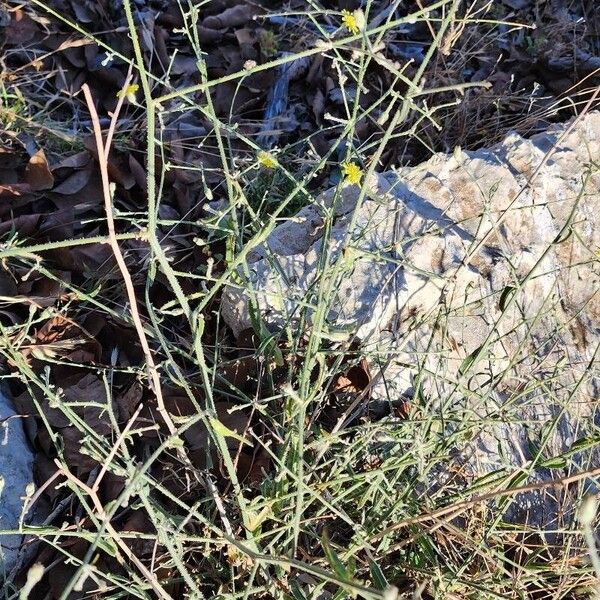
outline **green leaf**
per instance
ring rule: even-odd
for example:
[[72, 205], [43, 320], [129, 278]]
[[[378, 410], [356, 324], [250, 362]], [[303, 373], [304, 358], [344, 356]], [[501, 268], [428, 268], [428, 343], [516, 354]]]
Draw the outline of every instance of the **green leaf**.
[[593, 437], [589, 438], [581, 438], [577, 440], [571, 445], [569, 453], [574, 453], [582, 451], [586, 449], [594, 447], [600, 443], [600, 438], [595, 438]]
[[459, 367], [458, 372], [459, 375], [463, 375], [468, 372], [471, 367], [476, 360], [484, 345], [481, 345], [464, 359]]
[[325, 553], [326, 557], [335, 573], [340, 577], [346, 580], [350, 579], [349, 578], [348, 573], [345, 567], [339, 558], [333, 547], [331, 545], [326, 531], [324, 531], [322, 537], [322, 543]]
[[233, 438], [241, 443], [252, 447], [252, 443], [245, 438], [234, 431], [225, 426], [221, 421], [216, 418], [211, 417], [209, 420], [211, 426], [214, 432], [218, 435], [222, 437], [228, 437]]
[[501, 312], [503, 312], [510, 299], [514, 294], [517, 289], [513, 286], [506, 286], [503, 290], [500, 297], [499, 304], [499, 308]]
[[559, 233], [553, 241], [552, 244], [560, 244], [564, 242], [570, 238], [573, 232], [572, 227], [570, 226], [565, 229], [567, 229], [566, 233], [564, 233], [564, 229], [560, 232]]
[[184, 447], [184, 443], [183, 439], [179, 436], [172, 436], [167, 440], [166, 445], [167, 448], [176, 449], [182, 448]]
[[561, 469], [567, 467], [567, 461], [565, 457], [561, 456], [553, 457], [544, 460], [540, 462], [540, 466], [544, 468], [551, 469]]
[[388, 589], [389, 585], [381, 569], [377, 563], [368, 556], [368, 561], [370, 570], [373, 578], [373, 584], [376, 589], [383, 590]]
[[306, 596], [296, 580], [291, 580], [289, 586], [290, 584], [290, 589], [292, 596], [295, 600], [307, 600], [307, 596]]

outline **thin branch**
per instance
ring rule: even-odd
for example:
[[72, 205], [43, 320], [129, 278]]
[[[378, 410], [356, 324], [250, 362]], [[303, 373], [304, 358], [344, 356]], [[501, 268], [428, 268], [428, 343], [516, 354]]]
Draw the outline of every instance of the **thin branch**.
[[581, 472], [574, 475], [565, 477], [502, 490], [497, 490], [476, 496], [470, 499], [426, 513], [405, 519], [395, 523], [369, 538], [370, 542], [380, 539], [392, 532], [412, 525], [452, 514], [452, 518], [456, 517], [459, 513], [476, 505], [489, 500], [516, 495], [518, 494], [542, 490], [554, 487], [566, 487], [571, 484], [590, 477], [600, 476], [600, 468], [597, 468]]
[[132, 551], [112, 525], [96, 492], [77, 478], [56, 459], [54, 459], [60, 473], [89, 496], [96, 510], [98, 518], [103, 522], [109, 534], [118, 546], [121, 551], [139, 570], [159, 597], [165, 600], [172, 600], [172, 598], [162, 587], [153, 573], [149, 571], [136, 555]]
[[[176, 428], [165, 406], [161, 388], [160, 377], [148, 343], [147, 337], [140, 317], [136, 295], [132, 279], [117, 240], [113, 215], [112, 198], [108, 170], [108, 159], [110, 148], [103, 143], [101, 127], [96, 109], [88, 85], [83, 83], [82, 88], [88, 107], [92, 121], [98, 155], [98, 160], [100, 168], [108, 232], [108, 242], [111, 247], [124, 282], [130, 307], [131, 316], [145, 356], [149, 379], [156, 398], [158, 410], [166, 425], [171, 435], [176, 436]], [[120, 97], [116, 108], [112, 116], [111, 127], [114, 131], [112, 123], [116, 123], [124, 98]]]

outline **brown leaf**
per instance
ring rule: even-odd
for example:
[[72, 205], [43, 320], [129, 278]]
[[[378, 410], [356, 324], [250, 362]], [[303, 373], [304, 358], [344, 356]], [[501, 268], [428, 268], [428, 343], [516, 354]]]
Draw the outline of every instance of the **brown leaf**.
[[256, 44], [257, 38], [255, 31], [248, 28], [244, 28], [242, 29], [236, 29], [235, 34], [237, 40], [240, 45], [244, 44], [251, 45]]
[[104, 502], [109, 502], [117, 499], [125, 487], [126, 479], [115, 474], [109, 471], [108, 470], [105, 474], [101, 484], [101, 495]]
[[28, 194], [32, 192], [30, 185], [26, 183], [16, 183], [14, 184], [0, 184], [0, 198], [8, 198], [19, 197]]
[[51, 172], [43, 149], [39, 149], [30, 159], [25, 171], [25, 181], [33, 191], [41, 191], [51, 189], [54, 184], [54, 177]]
[[[10, 308], [14, 307], [14, 300], [17, 295], [18, 289], [17, 283], [8, 270], [2, 269], [0, 271], [0, 306], [2, 307], [6, 306]], [[18, 313], [20, 311], [12, 309], [14, 310], [0, 310], [0, 318], [9, 320], [12, 325], [18, 324], [21, 320]]]
[[[211, 435], [200, 420], [185, 431], [184, 436], [190, 447], [192, 460], [195, 466], [199, 468], [206, 468], [207, 464], [206, 460], [209, 452], [212, 456], [213, 464], [217, 457]], [[250, 438], [245, 435], [250, 425], [251, 417], [250, 412], [246, 409], [240, 409], [233, 404], [228, 402], [216, 402], [215, 406], [219, 420], [223, 426], [240, 436]], [[232, 436], [226, 438], [227, 447], [233, 452], [237, 452], [240, 448], [241, 442]]]
[[3, 267], [0, 271], [0, 296], [4, 296], [11, 297], [17, 294], [17, 284], [14, 278], [8, 270]]
[[218, 375], [232, 386], [246, 393], [256, 387], [257, 376], [258, 372], [258, 361], [256, 357], [252, 356], [246, 356], [220, 365], [218, 369]]
[[[77, 403], [83, 404], [88, 403], [107, 406], [107, 398], [106, 389], [103, 381], [94, 374], [90, 373], [84, 376], [76, 375], [61, 380], [60, 384], [63, 389], [63, 396], [64, 402]], [[87, 425], [96, 431], [99, 435], [106, 435], [111, 432], [111, 427], [109, 419], [105, 409], [100, 406], [81, 406], [76, 409], [77, 413], [82, 415]]]
[[133, 384], [125, 391], [116, 397], [115, 401], [119, 411], [119, 415], [122, 420], [128, 420], [134, 413], [142, 398], [143, 392], [143, 387], [139, 380], [135, 380]]
[[105, 244], [88, 244], [88, 245], [69, 248], [56, 248], [46, 253], [56, 264], [61, 269], [78, 273], [86, 273], [97, 272], [107, 273], [114, 267], [114, 256], [110, 248]]
[[5, 234], [12, 230], [18, 233], [20, 239], [34, 235], [38, 230], [39, 221], [42, 216], [41, 214], [30, 214], [26, 215], [22, 215], [6, 221], [0, 224], [0, 236]]
[[81, 23], [90, 23], [94, 21], [98, 18], [98, 15], [94, 9], [92, 8], [93, 4], [79, 0], [71, 3], [72, 8], [77, 18], [77, 21]]
[[24, 304], [42, 307], [52, 306], [59, 299], [66, 299], [68, 295], [65, 291], [65, 287], [63, 282], [70, 283], [70, 273], [64, 272], [56, 272], [55, 276], [61, 279], [55, 280], [40, 274], [36, 276], [32, 274], [24, 280], [23, 276], [25, 273], [20, 274], [17, 290], [12, 297], [17, 301]]
[[[70, 584], [77, 571], [77, 566], [74, 561], [69, 562], [63, 558], [64, 554], [60, 554], [54, 557], [48, 574], [46, 591], [36, 598], [48, 598], [53, 600], [64, 596], [64, 591]], [[89, 546], [89, 542], [85, 540], [76, 538], [67, 538], [61, 542], [61, 551], [78, 558], [83, 558]], [[81, 582], [82, 586], [80, 592], [69, 594], [69, 598], [73, 600], [92, 596], [92, 591], [98, 587], [98, 583], [90, 577], [82, 578]], [[39, 586], [43, 585], [43, 582]]]
[[222, 29], [213, 29], [199, 25], [197, 29], [199, 38], [204, 44], [211, 43], [216, 43], [220, 42], [226, 30]]
[[190, 76], [194, 75], [198, 73], [198, 67], [197, 58], [193, 56], [178, 53], [174, 58], [172, 62], [172, 67], [171, 71], [173, 74], [180, 75], [184, 74]]
[[402, 398], [393, 404], [393, 411], [396, 416], [402, 419], [406, 420], [410, 418], [411, 414], [412, 407], [410, 401], [407, 399]]
[[92, 168], [87, 168], [76, 171], [55, 188], [53, 189], [54, 193], [65, 195], [72, 195], [82, 190], [89, 181], [92, 173]]
[[[122, 532], [136, 532], [150, 534], [156, 533], [156, 529], [149, 518], [146, 512], [142, 510], [137, 510], [132, 512], [123, 524], [121, 528]], [[156, 550], [155, 543], [151, 538], [142, 539], [128, 538], [126, 543], [137, 556], [149, 556]]]
[[76, 323], [65, 318], [61, 315], [56, 315], [42, 326], [36, 334], [32, 344], [21, 345], [20, 349], [23, 356], [28, 359], [33, 353], [38, 359], [59, 357], [76, 362], [96, 362], [101, 358], [101, 345]]
[[[112, 180], [126, 189], [129, 189], [135, 185], [135, 180], [124, 157], [117, 155], [114, 152], [110, 154], [107, 166], [110, 178]], [[93, 136], [88, 136], [83, 140], [84, 144], [97, 160], [98, 157], [98, 152], [96, 146], [95, 140]]]
[[133, 154], [129, 154], [129, 167], [137, 185], [145, 192], [146, 188], [147, 175], [145, 169], [138, 161]]
[[254, 354], [256, 349], [260, 346], [260, 339], [255, 332], [254, 328], [250, 327], [243, 330], [239, 333], [236, 340], [236, 344], [242, 356], [250, 354]]
[[251, 20], [257, 12], [256, 8], [246, 4], [242, 4], [225, 10], [218, 15], [215, 15], [207, 17], [202, 21], [202, 26], [206, 28], [215, 30], [243, 25]]
[[85, 38], [68, 38], [60, 44], [56, 51], [64, 51], [68, 49], [75, 48], [95, 43], [93, 41]]
[[344, 372], [336, 376], [333, 383], [332, 392], [352, 393], [356, 394], [362, 392], [368, 388], [371, 378], [367, 361], [363, 358], [358, 365], [354, 365], [350, 367]]
[[25, 12], [22, 9], [18, 8], [11, 13], [12, 18], [11, 23], [6, 32], [6, 43], [13, 45], [22, 45], [30, 42], [38, 31], [38, 27], [32, 18]]
[[[35, 457], [34, 468], [34, 476], [39, 488], [41, 486], [52, 477], [53, 477], [58, 469], [54, 461], [42, 452], [37, 452]], [[65, 477], [58, 477], [50, 486], [46, 487], [44, 492], [50, 499], [54, 499], [63, 494], [63, 489], [57, 489], [57, 486], [64, 481]]]
[[91, 158], [90, 153], [86, 150], [74, 154], [64, 158], [59, 162], [52, 166], [52, 170], [54, 171], [58, 169], [63, 168], [79, 169], [89, 164]]
[[[20, 152], [17, 152], [10, 148], [0, 146], [0, 169], [3, 171], [12, 172], [13, 174], [19, 168], [22, 163], [22, 157]], [[5, 180], [7, 182], [14, 183], [18, 180], [16, 178], [9, 181]]]
[[318, 124], [322, 123], [321, 118], [324, 112], [325, 104], [325, 97], [320, 88], [317, 88], [312, 98], [311, 105], [315, 120]]
[[155, 52], [161, 63], [161, 64], [166, 65], [169, 63], [170, 58], [169, 51], [167, 47], [167, 42], [169, 39], [169, 34], [162, 27], [155, 25], [154, 30], [154, 36]]
[[262, 481], [269, 470], [271, 462], [270, 454], [264, 448], [260, 447], [257, 452], [253, 453], [252, 455], [244, 453], [240, 454], [237, 467], [237, 473], [239, 480], [245, 483], [256, 484]]

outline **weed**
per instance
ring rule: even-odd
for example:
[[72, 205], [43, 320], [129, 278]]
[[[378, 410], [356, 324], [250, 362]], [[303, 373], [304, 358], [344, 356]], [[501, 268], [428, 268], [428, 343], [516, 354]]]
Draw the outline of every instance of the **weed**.
[[[21, 277], [42, 276], [63, 286], [59, 302], [28, 304], [26, 319], [0, 325], [0, 349], [11, 380], [38, 419], [39, 437], [51, 457], [54, 510], [41, 524], [21, 526], [30, 547], [46, 550], [45, 576], [34, 563], [29, 578], [50, 586], [55, 568], [62, 575], [60, 599], [82, 594], [98, 597], [338, 599], [583, 597], [596, 582], [594, 568], [581, 559], [582, 538], [574, 528], [560, 529], [566, 546], [559, 558], [522, 541], [529, 532], [494, 517], [490, 506], [524, 490], [512, 469], [500, 470], [491, 480], [471, 482], [457, 469], [442, 487], [430, 485], [457, 445], [489, 423], [449, 402], [443, 416], [418, 388], [407, 415], [401, 398], [391, 395], [378, 419], [351, 409], [358, 393], [332, 395], [341, 373], [365, 374], [361, 360], [376, 365], [385, 351], [379, 348], [353, 348], [339, 339], [328, 320], [335, 292], [347, 274], [347, 264], [321, 245], [314, 285], [300, 302], [296, 321], [272, 332], [262, 321], [253, 284], [252, 254], [259, 251], [274, 264], [278, 261], [265, 242], [275, 228], [315, 202], [316, 190], [340, 174], [361, 191], [351, 224], [368, 192], [365, 181], [385, 164], [401, 162], [394, 145], [406, 137], [428, 150], [470, 136], [478, 127], [475, 119], [457, 136], [439, 122], [482, 82], [455, 83], [447, 74], [468, 68], [468, 52], [452, 52], [482, 31], [485, 44], [505, 12], [489, 2], [473, 2], [464, 11], [459, 0], [437, 0], [400, 17], [400, 3], [363, 2], [362, 11], [327, 11], [311, 0], [305, 12], [284, 14], [298, 40], [311, 31], [311, 40], [278, 55], [287, 40], [263, 28], [254, 43], [252, 28], [260, 15], [241, 33], [247, 54], [238, 69], [215, 67], [203, 51], [202, 3], [177, 2], [183, 16], [175, 31], [190, 50], [189, 62], [160, 56], [161, 45], [148, 42], [152, 31], [132, 0], [123, 0], [130, 54], [111, 47], [106, 35], [92, 33], [40, 0], [31, 3], [130, 67], [131, 73], [109, 114], [109, 143], [95, 124], [96, 152], [103, 176], [103, 233], [30, 245], [12, 236], [0, 247], [0, 260]], [[300, 142], [279, 132], [279, 149], [267, 152], [256, 143], [255, 108], [246, 90], [264, 84], [261, 76], [310, 57], [329, 64], [327, 91], [335, 100], [335, 113], [321, 110], [324, 97], [310, 96], [319, 128]], [[135, 186], [110, 159], [131, 150], [133, 133], [115, 119], [125, 99], [145, 134], [144, 186]], [[220, 299], [228, 287], [240, 289], [252, 305], [253, 327], [234, 338], [222, 322]], [[417, 65], [412, 58], [404, 66], [381, 52], [403, 29], [417, 26], [432, 33]], [[113, 249], [102, 267], [87, 267], [69, 279], [46, 256], [94, 246]], [[18, 115], [30, 122], [27, 99], [3, 86], [0, 116], [4, 128], [21, 128]], [[326, 241], [333, 227], [333, 209], [320, 207]], [[66, 386], [64, 372], [89, 376], [81, 386]], [[19, 597], [16, 575], [6, 583], [6, 598]], [[188, 69], [196, 67], [181, 86], [172, 85], [174, 74]], [[236, 4], [217, 18], [243, 19]], [[437, 60], [439, 81], [425, 78]], [[94, 100], [86, 86], [87, 111], [94, 114]], [[375, 132], [364, 140], [359, 133], [369, 124]], [[445, 435], [445, 422], [457, 423], [452, 435]], [[340, 200], [341, 184], [333, 196], [333, 207]], [[594, 543], [586, 520], [588, 545]], [[236, 99], [243, 107], [233, 115]], [[223, 96], [231, 103], [222, 111]]]

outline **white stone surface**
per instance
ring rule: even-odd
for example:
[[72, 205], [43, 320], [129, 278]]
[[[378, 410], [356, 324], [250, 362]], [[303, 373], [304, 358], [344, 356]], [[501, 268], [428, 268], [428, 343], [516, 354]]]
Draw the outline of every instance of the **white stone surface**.
[[[311, 328], [317, 294], [330, 299], [326, 321], [327, 335], [341, 343], [359, 338], [366, 354], [376, 352], [384, 366], [376, 376], [373, 397], [393, 401], [413, 393], [420, 372], [419, 414], [440, 421], [454, 459], [471, 481], [492, 471], [513, 472], [521, 468], [529, 481], [565, 476], [575, 468], [600, 464], [593, 451], [575, 452], [574, 441], [596, 435], [600, 330], [600, 184], [600, 113], [592, 112], [572, 126], [555, 127], [528, 140], [514, 134], [490, 149], [435, 156], [421, 165], [371, 177], [364, 199], [355, 185], [329, 190], [274, 231], [265, 245], [249, 257], [250, 279], [241, 287], [230, 286], [223, 300], [223, 315], [236, 334], [251, 325], [250, 302], [254, 300], [266, 325], [274, 330], [299, 323], [301, 313]], [[511, 519], [549, 526], [557, 521], [557, 499], [536, 492], [521, 497], [506, 512]], [[571, 451], [563, 469], [548, 460]], [[483, 346], [479, 359], [468, 366], [465, 359]], [[330, 236], [325, 240], [327, 215], [331, 217]], [[460, 434], [471, 421], [473, 425], [469, 435]], [[552, 472], [539, 464], [553, 464]], [[325, 248], [330, 259], [321, 260]]]
[[0, 581], [11, 568], [16, 558], [20, 545], [22, 535], [8, 535], [3, 532], [18, 529], [23, 507], [27, 486], [33, 482], [33, 455], [25, 435], [21, 419], [15, 412], [8, 396], [0, 388], [0, 551]]

